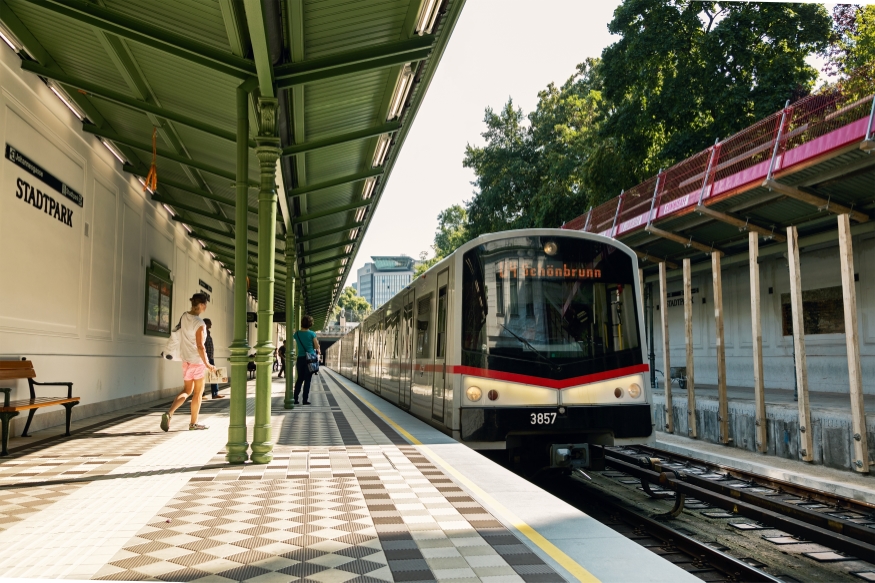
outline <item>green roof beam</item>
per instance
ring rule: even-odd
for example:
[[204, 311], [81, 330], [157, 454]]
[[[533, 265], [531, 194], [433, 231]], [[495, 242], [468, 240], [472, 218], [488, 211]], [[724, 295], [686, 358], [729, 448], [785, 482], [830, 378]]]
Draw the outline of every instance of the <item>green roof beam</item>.
[[302, 268], [307, 269], [317, 266], [339, 261], [352, 255], [352, 253], [346, 253], [334, 257], [328, 258], [310, 263], [305, 263]]
[[330, 235], [339, 233], [348, 232], [354, 229], [363, 227], [365, 222], [355, 222], [342, 227], [328, 230], [320, 230], [313, 234], [296, 238], [296, 242], [301, 243], [321, 238]]
[[188, 36], [172, 33], [161, 27], [149, 24], [141, 20], [85, 0], [27, 0], [32, 4], [101, 30], [154, 48], [235, 78], [248, 78], [256, 73], [254, 62], [192, 39]]
[[433, 34], [404, 40], [392, 42], [357, 50], [349, 51], [325, 57], [277, 66], [274, 71], [278, 88], [284, 88], [306, 84], [347, 75], [355, 74], [421, 60], [428, 57], [435, 42]]
[[298, 196], [304, 194], [337, 186], [358, 182], [369, 178], [381, 176], [384, 172], [383, 168], [375, 168], [369, 170], [310, 185], [289, 189], [287, 193], [289, 197]]
[[302, 279], [308, 279], [318, 275], [321, 275], [327, 273], [337, 273], [341, 268], [340, 266], [336, 266], [328, 269], [323, 269], [319, 271], [312, 272], [302, 276]]
[[[217, 195], [205, 190], [169, 179], [163, 178], [159, 182], [159, 188], [165, 186], [181, 190], [200, 196], [204, 198], [230, 206], [235, 208], [236, 204], [234, 200]], [[130, 168], [126, 165], [123, 170], [137, 176], [145, 177], [148, 173], [143, 169], [138, 169]], [[250, 213], [257, 214], [257, 208], [248, 205], [248, 210]]]
[[318, 140], [287, 146], [283, 148], [282, 155], [286, 157], [291, 156], [308, 153], [333, 146], [371, 138], [386, 134], [392, 134], [400, 130], [401, 126], [400, 122], [390, 122], [378, 126]]
[[[207, 226], [188, 219], [183, 218], [179, 215], [175, 215], [172, 220], [176, 221], [194, 228], [218, 234], [230, 238], [231, 234], [216, 228]], [[257, 245], [257, 242], [252, 240], [248, 240], [249, 244]], [[256, 227], [250, 226], [248, 230], [257, 231]], [[277, 237], [277, 241], [283, 241], [283, 237]], [[168, 205], [173, 205], [177, 203], [167, 202]]]
[[324, 246], [307, 250], [299, 254], [299, 256], [305, 257], [314, 255], [323, 252], [332, 250], [354, 244], [354, 241], [350, 240], [346, 240], [346, 241], [334, 244]]
[[301, 216], [295, 218], [294, 222], [298, 224], [332, 215], [339, 213], [357, 209], [361, 207], [368, 206], [373, 202], [373, 197], [365, 200], [360, 200], [356, 202], [344, 205], [330, 209]]
[[[163, 148], [157, 148], [157, 155], [160, 157], [234, 181], [236, 177], [234, 172], [225, 170], [205, 163], [194, 160], [167, 150]], [[83, 131], [142, 151], [152, 152], [152, 146], [150, 143], [142, 142], [120, 135], [115, 132], [103, 129], [91, 124], [83, 123]], [[250, 181], [250, 185], [255, 186], [259, 186], [258, 181]]]
[[[208, 237], [196, 232], [193, 232], [189, 234], [196, 238], [209, 243], [233, 250], [235, 247], [234, 242], [227, 242]], [[285, 250], [277, 248], [275, 250], [279, 256], [280, 255], [284, 256]], [[280, 265], [285, 265], [285, 261], [277, 259], [276, 263]], [[252, 243], [256, 245], [258, 243]]]
[[[176, 113], [171, 110], [151, 104], [145, 101], [133, 98], [116, 91], [102, 87], [97, 84], [66, 74], [58, 70], [43, 66], [32, 61], [22, 60], [21, 65], [22, 69], [51, 80], [55, 81], [64, 86], [76, 90], [70, 92], [71, 98], [83, 91], [88, 94], [144, 113], [149, 113], [223, 139], [234, 142], [236, 138], [234, 133], [201, 121], [186, 115]], [[254, 147], [254, 141], [250, 141], [250, 146]]]
[[261, 97], [270, 98], [275, 98], [274, 83], [274, 74], [273, 65], [271, 61], [268, 41], [266, 16], [262, 0], [244, 0], [243, 2], [258, 80], [258, 84]]
[[234, 220], [211, 212], [210, 211], [175, 201], [160, 194], [153, 194], [151, 198], [155, 202], [156, 202], [168, 205], [176, 209], [180, 209], [214, 220], [234, 226], [235, 222]]

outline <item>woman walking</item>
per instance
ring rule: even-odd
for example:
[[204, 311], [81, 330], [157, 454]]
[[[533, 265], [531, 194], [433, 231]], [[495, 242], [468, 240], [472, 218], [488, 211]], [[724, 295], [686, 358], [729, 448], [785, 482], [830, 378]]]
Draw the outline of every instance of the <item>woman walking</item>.
[[160, 426], [163, 431], [168, 431], [173, 413], [186, 401], [188, 397], [192, 395], [190, 430], [204, 430], [208, 427], [197, 423], [204, 386], [205, 374], [207, 370], [214, 371], [215, 367], [210, 363], [206, 353], [204, 344], [206, 337], [206, 324], [200, 316], [207, 308], [207, 298], [205, 294], [197, 293], [190, 298], [191, 310], [183, 314], [178, 327], [180, 331], [180, 356], [182, 360], [182, 365], [184, 385], [183, 391], [175, 398], [168, 412], [162, 415]]
[[307, 358], [307, 352], [314, 352], [318, 354], [320, 350], [318, 341], [315, 332], [309, 331], [313, 323], [313, 318], [309, 315], [304, 315], [301, 320], [301, 329], [294, 333], [294, 337], [297, 344], [298, 354], [296, 361], [296, 366], [297, 378], [295, 382], [294, 393], [294, 404], [299, 404], [299, 396], [303, 386], [303, 405], [310, 405], [308, 400], [310, 388], [312, 373], [309, 369]]

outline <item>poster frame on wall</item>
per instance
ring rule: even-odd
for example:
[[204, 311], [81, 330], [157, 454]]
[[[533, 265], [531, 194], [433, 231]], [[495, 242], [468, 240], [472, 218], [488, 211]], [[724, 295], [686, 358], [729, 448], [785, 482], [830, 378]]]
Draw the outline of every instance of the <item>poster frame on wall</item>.
[[145, 289], [144, 334], [150, 336], [154, 336], [166, 338], [170, 336], [172, 317], [172, 308], [173, 286], [171, 271], [161, 263], [153, 259], [150, 266], [146, 268]]

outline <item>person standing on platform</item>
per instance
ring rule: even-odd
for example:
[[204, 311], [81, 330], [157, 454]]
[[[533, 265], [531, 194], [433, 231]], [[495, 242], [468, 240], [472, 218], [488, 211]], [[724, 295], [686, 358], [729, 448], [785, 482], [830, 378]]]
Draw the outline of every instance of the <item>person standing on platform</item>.
[[[211, 365], [215, 366], [214, 357], [214, 345], [210, 330], [212, 326], [211, 320], [205, 317], [203, 320], [206, 326], [206, 334], [207, 336], [204, 345], [208, 360]], [[211, 397], [213, 399], [217, 399], [222, 398], [218, 391], [218, 383], [210, 383]]]
[[286, 340], [284, 339], [281, 346], [277, 350], [277, 354], [279, 359], [279, 363], [280, 369], [278, 374], [278, 378], [282, 378], [285, 371], [286, 359]]
[[163, 431], [168, 432], [173, 413], [192, 395], [190, 430], [206, 430], [206, 426], [197, 423], [204, 385], [204, 378], [207, 370], [214, 371], [215, 367], [208, 360], [204, 344], [207, 336], [205, 321], [199, 316], [207, 309], [207, 298], [205, 294], [197, 293], [190, 298], [191, 310], [182, 315], [178, 329], [180, 330], [180, 356], [182, 360], [182, 365], [184, 385], [183, 391], [175, 398], [168, 412], [162, 415], [160, 426]]
[[273, 362], [272, 371], [276, 373], [279, 367], [278, 356], [278, 349], [274, 347], [273, 354]]
[[310, 388], [312, 373], [309, 368], [307, 357], [307, 352], [315, 352], [319, 354], [320, 349], [316, 334], [310, 330], [314, 321], [310, 315], [304, 315], [301, 321], [301, 328], [294, 335], [298, 350], [298, 356], [296, 360], [296, 368], [297, 378], [295, 382], [294, 393], [294, 404], [299, 404], [299, 396], [303, 387], [303, 405], [310, 405], [308, 400]]

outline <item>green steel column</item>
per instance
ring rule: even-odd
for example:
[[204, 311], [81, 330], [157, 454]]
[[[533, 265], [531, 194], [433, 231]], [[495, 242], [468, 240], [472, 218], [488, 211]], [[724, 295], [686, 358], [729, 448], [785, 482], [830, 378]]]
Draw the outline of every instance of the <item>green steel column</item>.
[[295, 239], [293, 233], [289, 232], [286, 237], [286, 262], [288, 273], [286, 281], [286, 339], [285, 388], [284, 409], [293, 409], [294, 365], [294, 351], [295, 341], [292, 335], [296, 329], [294, 316], [295, 304], [295, 286], [294, 267], [296, 259], [295, 248]]
[[272, 340], [272, 326], [274, 302], [274, 279], [277, 193], [276, 188], [276, 164], [281, 152], [279, 139], [276, 134], [278, 101], [274, 98], [260, 97], [258, 102], [259, 126], [256, 151], [260, 166], [260, 188], [258, 202], [259, 217], [258, 240], [258, 296], [257, 319], [258, 327], [256, 349], [256, 389], [255, 420], [251, 458], [254, 463], [264, 464], [272, 460], [271, 419], [272, 354], [274, 347]]
[[248, 206], [249, 119], [248, 114], [248, 91], [241, 86], [237, 88], [236, 96], [237, 106], [237, 163], [235, 229], [235, 264], [236, 274], [234, 284], [234, 336], [230, 349], [231, 372], [230, 423], [228, 437], [226, 460], [230, 463], [244, 463], [249, 459], [248, 451], [246, 417], [247, 387], [247, 368], [249, 349], [248, 341], [246, 276], [245, 267], [247, 259]]

